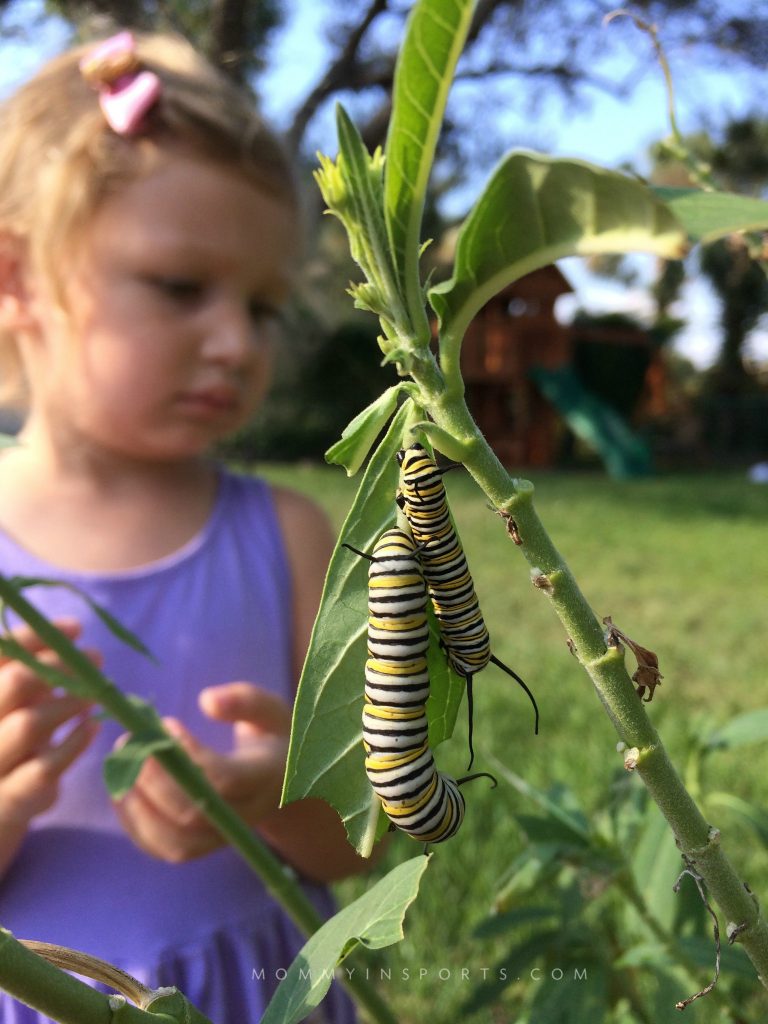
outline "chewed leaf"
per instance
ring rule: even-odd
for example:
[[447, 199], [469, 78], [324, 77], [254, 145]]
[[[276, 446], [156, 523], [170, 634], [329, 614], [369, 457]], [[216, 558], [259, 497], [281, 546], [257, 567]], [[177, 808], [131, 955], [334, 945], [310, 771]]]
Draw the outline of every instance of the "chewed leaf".
[[507, 155], [494, 170], [488, 184], [458, 233], [453, 278], [429, 290], [429, 300], [441, 320], [441, 333], [458, 344], [472, 318], [489, 299], [507, 285], [534, 270], [565, 256], [636, 251], [647, 251], [669, 258], [680, 258], [686, 250], [686, 235], [669, 209], [638, 180], [579, 161], [559, 159], [528, 152], [517, 152]]
[[169, 735], [160, 735], [154, 732], [146, 734], [132, 734], [124, 744], [106, 756], [103, 768], [104, 781], [111, 798], [120, 799], [128, 792], [135, 782], [144, 763], [149, 757], [160, 751], [170, 749], [174, 744], [174, 740]]
[[325, 457], [327, 462], [343, 466], [350, 477], [354, 475], [362, 465], [378, 435], [395, 411], [400, 393], [408, 386], [404, 382], [387, 389], [370, 405], [356, 416], [343, 431], [340, 439], [326, 453]]
[[320, 608], [313, 632], [294, 708], [293, 726], [282, 801], [288, 802], [309, 796], [322, 797], [335, 807], [344, 821], [351, 842], [365, 855], [371, 854], [379, 808], [365, 774], [361, 720], [363, 700], [367, 623], [367, 561], [342, 545], [349, 544], [363, 552], [370, 552], [381, 531], [392, 525], [396, 515], [395, 497], [398, 479], [398, 468], [395, 457], [406, 431], [420, 415], [409, 398], [399, 409], [369, 463], [331, 559]]
[[387, 230], [413, 325], [428, 341], [429, 331], [425, 316], [418, 264], [421, 248], [421, 226], [424, 202], [436, 144], [455, 67], [468, 31], [474, 7], [474, 0], [421, 0], [414, 5], [408, 21], [395, 72], [392, 111], [386, 145], [385, 184], [385, 207]]
[[668, 206], [693, 241], [707, 243], [735, 232], [768, 230], [768, 201], [729, 193], [713, 192], [683, 188], [654, 188], [653, 192]]
[[302, 948], [281, 982], [262, 1019], [261, 1024], [298, 1024], [318, 1005], [330, 986], [335, 968], [350, 951], [360, 944], [377, 949], [391, 945], [403, 939], [403, 922], [406, 911], [417, 895], [420, 882], [431, 858], [420, 855], [397, 866], [367, 892], [341, 911], [317, 931]]

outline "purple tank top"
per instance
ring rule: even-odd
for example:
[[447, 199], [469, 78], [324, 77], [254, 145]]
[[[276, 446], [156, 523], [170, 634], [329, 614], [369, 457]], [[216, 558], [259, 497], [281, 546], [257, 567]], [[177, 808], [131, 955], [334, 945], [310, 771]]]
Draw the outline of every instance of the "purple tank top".
[[[121, 830], [102, 781], [102, 762], [122, 728], [105, 720], [98, 737], [62, 779], [58, 803], [36, 819], [18, 855], [0, 883], [0, 923], [21, 938], [34, 938], [85, 951], [109, 960], [151, 986], [176, 985], [215, 1023], [257, 1024], [271, 994], [304, 940], [239, 857], [228, 848], [181, 865], [169, 865], [138, 850]], [[51, 618], [75, 615], [83, 624], [82, 644], [102, 651], [105, 673], [123, 689], [151, 701], [162, 715], [176, 716], [204, 743], [222, 752], [231, 748], [231, 725], [211, 721], [198, 710], [197, 695], [206, 686], [235, 680], [254, 682], [292, 702], [290, 574], [269, 487], [257, 479], [221, 472], [215, 508], [202, 531], [177, 552], [147, 566], [114, 573], [78, 573], [54, 568], [23, 549], [0, 529], [0, 570], [3, 574], [61, 579], [78, 587], [140, 637], [155, 657], [153, 661], [117, 640], [81, 598], [65, 588], [37, 587], [26, 595]], [[37, 1024], [44, 1019], [0, 993], [0, 1024]], [[342, 1022], [354, 1020], [348, 1000], [337, 992], [327, 998], [327, 1020]], [[331, 902], [323, 886], [306, 886], [321, 913], [332, 914]]]

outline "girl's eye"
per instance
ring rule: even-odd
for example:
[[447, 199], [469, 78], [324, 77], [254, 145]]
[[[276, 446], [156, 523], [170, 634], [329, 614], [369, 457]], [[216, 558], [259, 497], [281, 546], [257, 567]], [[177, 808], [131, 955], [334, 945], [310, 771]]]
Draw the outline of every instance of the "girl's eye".
[[282, 315], [280, 309], [262, 300], [254, 300], [249, 303], [249, 314], [254, 324], [268, 327], [273, 326], [279, 323]]
[[194, 279], [164, 277], [149, 278], [151, 284], [164, 296], [176, 302], [183, 304], [191, 304], [201, 299], [204, 292], [204, 283]]

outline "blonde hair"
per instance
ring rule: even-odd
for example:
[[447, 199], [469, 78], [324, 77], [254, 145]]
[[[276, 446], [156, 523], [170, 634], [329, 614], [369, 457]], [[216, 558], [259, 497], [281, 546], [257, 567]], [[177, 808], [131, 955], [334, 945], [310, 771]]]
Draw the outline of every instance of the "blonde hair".
[[[292, 169], [282, 146], [254, 110], [251, 99], [178, 36], [135, 34], [140, 67], [156, 72], [162, 83], [161, 95], [135, 136], [117, 135], [107, 124], [99, 104], [97, 91], [87, 84], [79, 68], [80, 61], [95, 44], [74, 47], [52, 60], [0, 107], [0, 244], [22, 250], [30, 266], [56, 286], [56, 270], [67, 250], [104, 200], [151, 170], [159, 149], [174, 148], [221, 163], [242, 172], [256, 187], [298, 208], [297, 194]], [[22, 367], [13, 337], [0, 331], [0, 401], [23, 408], [25, 397]]]

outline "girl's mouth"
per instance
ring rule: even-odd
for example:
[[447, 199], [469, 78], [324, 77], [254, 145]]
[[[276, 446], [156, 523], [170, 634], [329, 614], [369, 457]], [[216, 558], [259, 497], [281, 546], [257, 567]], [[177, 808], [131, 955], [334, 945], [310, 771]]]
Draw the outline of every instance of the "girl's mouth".
[[219, 386], [199, 390], [184, 392], [179, 395], [178, 402], [184, 409], [192, 413], [205, 416], [213, 416], [236, 412], [240, 405], [240, 396], [237, 389], [227, 386]]

